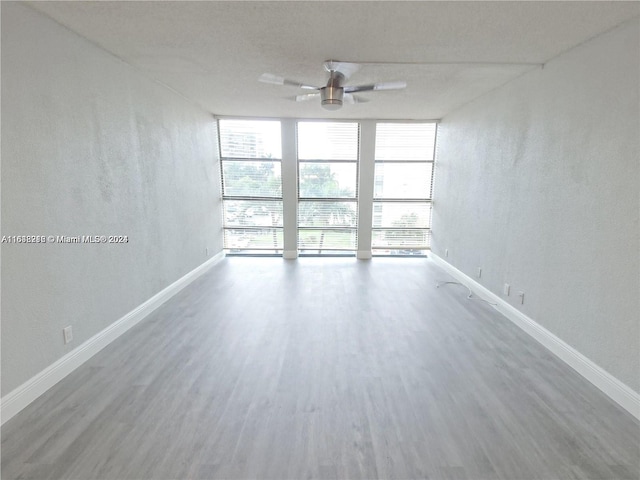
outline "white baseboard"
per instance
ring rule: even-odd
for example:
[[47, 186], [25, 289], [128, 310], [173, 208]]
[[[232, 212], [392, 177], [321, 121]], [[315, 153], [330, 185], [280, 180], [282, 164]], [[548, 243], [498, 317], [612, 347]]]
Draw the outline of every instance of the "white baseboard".
[[286, 259], [294, 259], [298, 258], [298, 252], [297, 250], [289, 251], [285, 250], [284, 252], [283, 250], [283, 258]]
[[498, 304], [493, 307], [580, 374], [635, 417], [640, 419], [640, 394], [629, 387], [559, 338], [492, 292], [438, 256], [430, 252], [428, 256], [437, 265], [473, 291], [478, 296], [492, 303]]
[[371, 250], [369, 250], [359, 251], [361, 250], [357, 251], [357, 259], [361, 259], [365, 260], [370, 259], [372, 258], [372, 254]]
[[225, 254], [221, 251], [210, 259], [173, 283], [71, 351], [18, 387], [0, 399], [1, 425], [6, 422], [30, 404], [48, 390], [128, 330], [137, 324], [177, 293], [203, 274], [210, 268], [224, 258]]

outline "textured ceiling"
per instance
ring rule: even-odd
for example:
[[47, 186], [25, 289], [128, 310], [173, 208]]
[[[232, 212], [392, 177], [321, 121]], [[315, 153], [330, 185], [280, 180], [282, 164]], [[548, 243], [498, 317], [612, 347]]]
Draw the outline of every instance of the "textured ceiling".
[[[253, 2], [246, 1], [226, 2], [147, 1], [139, 2], [47, 2], [29, 2], [35, 8], [129, 63], [213, 113], [221, 115], [300, 117], [437, 119], [456, 108], [553, 58], [559, 54], [640, 14], [640, 2], [457, 2], [403, 2], [393, 1], [363, 2], [329, 1]], [[321, 63], [328, 59], [366, 63], [348, 82], [354, 84], [382, 81], [407, 80], [406, 90], [362, 93], [370, 102], [345, 106], [337, 112], [327, 112], [316, 102], [295, 103], [292, 98], [301, 91], [295, 88], [258, 83], [257, 78], [265, 71], [319, 86], [327, 80]]]

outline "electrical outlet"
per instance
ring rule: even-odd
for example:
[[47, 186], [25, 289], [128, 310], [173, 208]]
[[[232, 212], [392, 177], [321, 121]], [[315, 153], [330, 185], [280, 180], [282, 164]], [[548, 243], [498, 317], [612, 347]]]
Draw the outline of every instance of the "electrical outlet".
[[73, 337], [72, 326], [68, 326], [63, 329], [63, 333], [64, 343], [66, 344], [70, 343], [73, 339]]
[[519, 291], [518, 296], [520, 299], [520, 303], [523, 304], [524, 304], [524, 295], [525, 295], [523, 291]]
[[445, 249], [445, 257], [448, 257], [449, 255], [449, 250], [447, 249]]
[[477, 277], [480, 278], [481, 278], [482, 274], [482, 268], [478, 267], [477, 272]]
[[510, 285], [507, 283], [505, 283], [503, 287], [503, 293], [504, 295], [509, 296], [510, 292]]

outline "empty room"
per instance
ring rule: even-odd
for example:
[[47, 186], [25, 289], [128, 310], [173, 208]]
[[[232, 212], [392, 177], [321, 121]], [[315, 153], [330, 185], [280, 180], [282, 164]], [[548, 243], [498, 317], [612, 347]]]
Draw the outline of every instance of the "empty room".
[[476, 480], [640, 479], [640, 2], [381, 1], [1, 1], [1, 479], [435, 479]]

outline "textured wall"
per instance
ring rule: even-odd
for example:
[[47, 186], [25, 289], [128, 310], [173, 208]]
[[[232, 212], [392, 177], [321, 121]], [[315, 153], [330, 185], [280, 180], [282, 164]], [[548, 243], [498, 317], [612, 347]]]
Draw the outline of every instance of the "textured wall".
[[[211, 115], [193, 106], [166, 89], [138, 75], [132, 68], [26, 6], [2, 2], [2, 235], [128, 235], [130, 243], [119, 245], [58, 244], [32, 245], [2, 245], [2, 396], [10, 391], [203, 262], [222, 249], [218, 166], [215, 125]], [[71, 344], [63, 345], [62, 328], [72, 324], [75, 338]]]
[[[435, 184], [433, 251], [443, 258], [449, 248], [448, 262], [475, 279], [477, 267], [483, 267], [481, 283], [635, 390], [640, 391], [640, 333], [639, 324], [640, 268], [639, 215], [640, 197], [639, 24], [637, 19], [557, 57], [540, 70], [533, 71], [445, 117], [439, 127], [439, 143]], [[502, 284], [511, 283], [511, 297], [502, 296]], [[518, 304], [517, 290], [525, 291], [525, 305]]]

